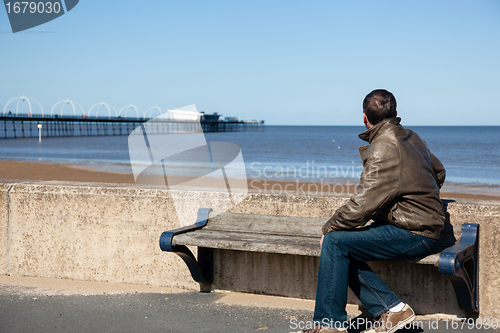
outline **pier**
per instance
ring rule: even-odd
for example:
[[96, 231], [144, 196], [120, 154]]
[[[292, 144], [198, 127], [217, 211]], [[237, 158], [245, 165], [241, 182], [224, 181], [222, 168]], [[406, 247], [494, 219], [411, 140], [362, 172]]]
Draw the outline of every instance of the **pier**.
[[39, 137], [39, 125], [41, 125], [41, 137], [58, 137], [130, 135], [134, 129], [144, 123], [153, 133], [164, 134], [173, 133], [214, 132], [255, 131], [263, 131], [265, 127], [264, 121], [222, 121], [209, 117], [202, 117], [200, 121], [188, 120], [159, 119], [155, 118], [151, 119], [119, 117], [96, 117], [44, 115], [19, 114], [17, 115], [0, 115], [0, 139], [17, 138], [34, 138]]

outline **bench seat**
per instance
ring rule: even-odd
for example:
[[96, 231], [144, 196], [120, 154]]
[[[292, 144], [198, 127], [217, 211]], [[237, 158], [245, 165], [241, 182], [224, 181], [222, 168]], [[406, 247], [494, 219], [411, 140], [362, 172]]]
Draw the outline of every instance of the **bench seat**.
[[[207, 225], [203, 228], [187, 233], [176, 235], [172, 243], [176, 245], [197, 246], [220, 249], [270, 253], [302, 255], [319, 257], [321, 250], [319, 244], [321, 236], [321, 228], [326, 219], [318, 218], [275, 216], [248, 214], [222, 213], [210, 213]], [[422, 264], [430, 264], [438, 267], [440, 254], [433, 254], [414, 262]], [[460, 232], [456, 231], [455, 238], [460, 239]]]
[[[193, 232], [176, 236], [174, 242], [177, 245], [196, 246], [219, 249], [269, 253], [286, 254], [302, 255], [319, 257], [321, 250], [319, 247], [319, 237], [286, 236], [282, 235], [270, 237], [268, 234], [258, 234], [235, 232], [225, 232], [201, 229]], [[421, 264], [429, 264], [437, 267], [439, 263], [440, 254], [433, 254], [414, 262]]]

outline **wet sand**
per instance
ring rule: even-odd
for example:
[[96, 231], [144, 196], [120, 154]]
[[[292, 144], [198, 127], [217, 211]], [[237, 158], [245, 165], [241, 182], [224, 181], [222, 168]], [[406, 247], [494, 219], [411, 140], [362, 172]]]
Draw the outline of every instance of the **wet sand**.
[[12, 161], [0, 160], [0, 179], [23, 180], [45, 180], [68, 181], [88, 182], [117, 183], [131, 184], [135, 183], [134, 178], [132, 174], [108, 172], [97, 170], [66, 164], [55, 164], [36, 162]]
[[[136, 184], [132, 174], [97, 170], [74, 165], [62, 164], [55, 164], [36, 162], [14, 161], [8, 161], [2, 160], [0, 163], [0, 177], [4, 182], [11, 181], [41, 180], [58, 181], [67, 181], [122, 184]], [[322, 194], [320, 193], [346, 196], [354, 193], [355, 188], [355, 184], [350, 183], [343, 184], [321, 183], [294, 181], [281, 181], [271, 180], [249, 179], [248, 184], [249, 189], [254, 190], [265, 190], [274, 193], [288, 194], [286, 193]], [[458, 192], [450, 192], [444, 191], [440, 194], [444, 198], [460, 198], [490, 200], [500, 200], [500, 195], [496, 195], [477, 193], [467, 193], [467, 188]], [[149, 181], [145, 177], [144, 182], [154, 183], [153, 177]], [[208, 187], [213, 184], [207, 184]]]

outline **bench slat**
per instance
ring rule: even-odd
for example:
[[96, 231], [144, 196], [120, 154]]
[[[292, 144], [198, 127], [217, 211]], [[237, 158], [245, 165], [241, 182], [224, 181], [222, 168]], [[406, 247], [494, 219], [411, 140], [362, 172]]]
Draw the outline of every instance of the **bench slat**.
[[[177, 235], [174, 239], [175, 245], [181, 245], [196, 246], [220, 249], [285, 254], [289, 254], [311, 256], [319, 257], [321, 252], [319, 245], [319, 237], [287, 236], [276, 236], [257, 234], [234, 232], [220, 232], [212, 230], [201, 229], [187, 234]], [[434, 254], [413, 262], [421, 264], [428, 264], [437, 266], [439, 261], [439, 254]]]
[[438, 252], [437, 254], [433, 254], [426, 257], [418, 261], [416, 261], [416, 263], [421, 264], [428, 264], [433, 265], [436, 267], [438, 266], [439, 262], [440, 255]]
[[[296, 235], [308, 237], [321, 237], [322, 233], [321, 229], [323, 225], [329, 219], [323, 218], [277, 216], [271, 215], [244, 214], [234, 213], [215, 213], [211, 212], [209, 216], [209, 222], [203, 229], [208, 230], [243, 232], [274, 235]], [[448, 233], [453, 233], [457, 241], [460, 239], [461, 231], [460, 227], [455, 227], [453, 231], [447, 230]]]
[[220, 232], [202, 229], [185, 234], [177, 235], [172, 241], [177, 245], [188, 245], [222, 249], [258, 252], [263, 252], [285, 254], [291, 254], [311, 256], [320, 256], [319, 238], [315, 237], [289, 236], [279, 235], [281, 236], [275, 236], [234, 232]]
[[328, 219], [322, 218], [296, 217], [245, 214], [225, 213], [217, 215], [211, 212], [208, 224], [203, 230], [212, 230], [234, 232], [240, 232], [275, 235], [298, 235], [306, 237], [321, 237], [321, 228]]

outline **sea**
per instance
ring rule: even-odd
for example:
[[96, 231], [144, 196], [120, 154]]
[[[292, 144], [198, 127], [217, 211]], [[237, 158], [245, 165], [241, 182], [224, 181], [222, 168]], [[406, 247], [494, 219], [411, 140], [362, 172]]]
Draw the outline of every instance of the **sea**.
[[[282, 180], [298, 180], [306, 182], [355, 183], [359, 178], [362, 167], [358, 148], [366, 144], [357, 135], [366, 129], [361, 126], [266, 126], [264, 131], [248, 131], [209, 133], [204, 134], [207, 142], [231, 142], [240, 147], [246, 171], [247, 178]], [[500, 195], [500, 126], [407, 126], [423, 138], [434, 155], [439, 158], [447, 170], [446, 188], [451, 191]], [[98, 136], [94, 137], [77, 137], [43, 138], [40, 144], [38, 138], [12, 139], [0, 139], [0, 160], [35, 161], [50, 163], [72, 164], [95, 169], [110, 171], [132, 173], [127, 136]], [[179, 174], [188, 172], [189, 168], [179, 168]]]

